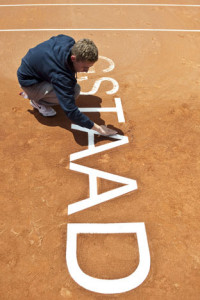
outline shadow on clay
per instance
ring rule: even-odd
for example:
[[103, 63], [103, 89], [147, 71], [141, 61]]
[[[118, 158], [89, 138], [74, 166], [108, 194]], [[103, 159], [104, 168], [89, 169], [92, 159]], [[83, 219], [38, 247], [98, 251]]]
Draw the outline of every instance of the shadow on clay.
[[[44, 117], [35, 109], [28, 109], [28, 112], [34, 116], [42, 125], [53, 127], [58, 126], [65, 129], [69, 131], [73, 134], [75, 140], [79, 145], [83, 146], [87, 146], [88, 144], [88, 135], [87, 133], [76, 130], [71, 129], [71, 122], [67, 117], [64, 112], [59, 105], [57, 106], [53, 106], [57, 113], [57, 115], [53, 117]], [[96, 96], [90, 95], [84, 96], [86, 95], [81, 95], [76, 101], [76, 105], [81, 108], [82, 107], [101, 107], [102, 99]], [[105, 125], [105, 121], [100, 117], [100, 113], [96, 112], [94, 113], [86, 113], [87, 115], [91, 120], [99, 125]], [[101, 136], [100, 135], [95, 138], [95, 144], [99, 142], [104, 140], [113, 141], [113, 138]], [[120, 129], [115, 127], [112, 125], [107, 124], [108, 127], [117, 131], [119, 135], [124, 135], [124, 134]]]

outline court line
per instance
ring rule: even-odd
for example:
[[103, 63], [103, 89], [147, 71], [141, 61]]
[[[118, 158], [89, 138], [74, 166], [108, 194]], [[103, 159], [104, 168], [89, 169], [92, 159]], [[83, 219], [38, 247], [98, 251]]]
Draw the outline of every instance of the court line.
[[60, 4], [54, 3], [50, 4], [46, 4], [42, 3], [44, 4], [4, 4], [0, 5], [0, 7], [22, 7], [41, 6], [152, 6], [171, 7], [200, 7], [200, 4], [161, 4], [140, 4], [142, 3], [136, 4], [130, 4], [126, 3], [122, 4], [117, 3], [104, 3], [106, 4], [101, 3], [101, 4], [96, 3], [92, 4], [93, 3], [87, 4], [79, 3], [70, 3], [66, 4], [62, 3]]
[[129, 28], [115, 28], [117, 29], [111, 28], [104, 28], [106, 29], [100, 28], [95, 29], [91, 28], [73, 28], [57, 29], [51, 28], [53, 29], [0, 29], [0, 32], [29, 32], [48, 31], [129, 31], [142, 32], [140, 31], [147, 32], [200, 32], [200, 29], [147, 29], [133, 28], [127, 29]]

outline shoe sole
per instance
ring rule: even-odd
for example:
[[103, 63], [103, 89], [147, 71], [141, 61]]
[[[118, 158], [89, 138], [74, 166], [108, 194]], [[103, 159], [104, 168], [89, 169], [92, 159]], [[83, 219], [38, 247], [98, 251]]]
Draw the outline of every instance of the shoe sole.
[[39, 107], [37, 107], [31, 100], [30, 102], [31, 106], [39, 111], [40, 114], [45, 117], [52, 117], [56, 115], [56, 112], [54, 112], [54, 113], [50, 115], [46, 115], [41, 112], [40, 113]]

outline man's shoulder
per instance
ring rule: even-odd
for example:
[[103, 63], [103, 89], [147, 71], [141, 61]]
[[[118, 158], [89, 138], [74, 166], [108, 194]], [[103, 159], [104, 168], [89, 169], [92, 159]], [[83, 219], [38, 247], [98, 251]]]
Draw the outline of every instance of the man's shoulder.
[[68, 43], [72, 44], [70, 43], [75, 43], [75, 40], [71, 37], [63, 34], [59, 34], [59, 35], [51, 37], [50, 40], [54, 40], [55, 41]]

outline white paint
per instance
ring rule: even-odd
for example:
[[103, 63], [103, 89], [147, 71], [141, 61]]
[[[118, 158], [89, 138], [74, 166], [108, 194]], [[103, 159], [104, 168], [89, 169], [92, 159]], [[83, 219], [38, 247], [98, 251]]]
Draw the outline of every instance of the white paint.
[[[112, 82], [113, 86], [113, 89], [109, 91], [105, 92], [108, 94], [113, 94], [117, 92], [119, 88], [118, 82], [116, 80], [109, 77], [103, 77], [95, 81], [94, 85], [91, 91], [87, 92], [83, 92], [81, 91], [80, 95], [94, 95], [98, 90], [102, 81], [108, 81]], [[105, 72], [103, 73], [109, 72], [113, 70], [115, 66], [114, 62], [110, 59], [104, 56], [99, 56], [100, 59], [103, 59], [107, 61], [109, 65], [109, 67], [101, 71]], [[100, 109], [94, 110], [94, 108], [90, 108], [89, 110], [86, 110], [86, 108], [81, 108], [80, 111], [85, 112], [91, 112], [102, 111], [106, 112], [113, 111], [111, 108], [105, 109]], [[115, 112], [117, 108], [117, 112], [119, 112], [118, 117], [118, 119], [123, 120], [125, 119], [121, 116], [123, 115], [122, 107], [117, 103], [118, 104], [116, 109], [114, 110]], [[88, 76], [83, 76], [77, 79], [80, 81], [88, 80]], [[88, 73], [95, 73], [95, 70], [93, 66], [89, 71]], [[120, 101], [118, 100], [114, 100], [118, 102]], [[117, 98], [115, 99], [119, 99], [121, 98]], [[123, 122], [125, 121], [120, 121]]]
[[70, 161], [72, 161], [85, 157], [98, 153], [117, 147], [128, 143], [129, 141], [127, 136], [118, 135], [110, 136], [110, 138], [116, 139], [118, 140], [107, 144], [96, 146], [94, 144], [94, 135], [100, 135], [99, 133], [93, 130], [78, 126], [79, 125], [72, 124], [71, 127], [73, 129], [88, 133], [88, 149], [77, 152], [70, 155]]
[[92, 68], [91, 66], [88, 72], [89, 73], [95, 73], [95, 69], [93, 65]]
[[0, 29], [0, 32], [31, 32], [50, 31], [124, 31], [143, 32], [195, 32], [200, 32], [200, 29], [158, 29], [150, 29], [132, 28], [99, 28], [93, 29], [95, 28], [59, 28], [55, 29], [53, 28], [48, 29], [42, 28], [44, 29]]
[[118, 82], [114, 79], [109, 77], [102, 77], [95, 81], [95, 82], [91, 91], [87, 92], [82, 92], [79, 94], [84, 95], [94, 95], [98, 90], [100, 86], [103, 81], [109, 81], [113, 84], [113, 88], [105, 93], [110, 95], [113, 94], [117, 92], [119, 88]]
[[7, 4], [0, 5], [0, 7], [23, 7], [42, 6], [152, 6], [171, 7], [200, 7], [200, 6], [198, 3], [197, 5], [193, 4], [144, 4], [138, 3], [140, 4], [132, 3], [110, 3], [84, 3], [86, 4], [80, 3], [65, 3], [67, 4], [61, 3], [53, 3], [47, 4], [43, 3], [45, 4], [11, 4], [5, 5]]
[[113, 60], [110, 59], [104, 56], [99, 56], [99, 58], [105, 60], [109, 63], [109, 67], [103, 70], [104, 73], [112, 71], [115, 67], [115, 65], [113, 61]]
[[[104, 56], [99, 56], [99, 59], [102, 59], [107, 61], [109, 65], [109, 67], [101, 71], [105, 72], [104, 73], [112, 71], [114, 69], [115, 65], [113, 61], [113, 60], [110, 59]], [[78, 81], [88, 80], [88, 76], [83, 76], [79, 78], [78, 77]], [[93, 65], [89, 70], [88, 73], [95, 73], [95, 69]]]
[[[108, 294], [123, 293], [131, 290], [135, 288], [141, 284], [146, 278], [149, 272], [150, 268], [150, 256], [146, 232], [144, 223], [128, 223], [106, 224], [87, 224], [80, 223], [76, 224], [68, 224], [67, 233], [67, 237], [66, 260], [69, 272], [73, 279], [81, 286], [86, 289], [90, 291], [99, 293], [104, 294]], [[130, 275], [126, 277], [118, 279], [110, 279], [108, 280], [95, 278], [88, 275], [81, 270], [78, 264], [77, 257], [77, 235], [80, 234], [118, 234], [118, 233], [122, 234], [127, 233], [136, 233], [137, 237], [139, 254], [139, 264], [135, 271]]]
[[[93, 65], [92, 67], [90, 67], [89, 71], [86, 73], [95, 73], [95, 69]], [[84, 80], [88, 79], [88, 76], [83, 76], [79, 78], [76, 79], [80, 81], [82, 77], [83, 79], [84, 77]], [[80, 72], [80, 74], [84, 73], [85, 75], [85, 72]]]
[[[144, 223], [124, 223], [119, 224], [68, 224], [68, 231], [66, 257], [67, 265], [71, 276], [79, 285], [91, 291], [103, 294], [108, 294], [123, 293], [133, 289], [140, 285], [148, 275], [150, 267], [150, 256], [145, 228]], [[137, 233], [138, 246], [139, 248], [139, 264], [136, 270], [130, 275], [124, 278], [110, 280], [98, 279], [87, 275], [79, 267], [77, 259], [77, 235], [81, 233], [91, 233], [89, 234], [102, 233], [106, 234], [115, 233], [128, 233]], [[119, 135], [111, 136], [112, 138], [118, 140], [111, 143], [95, 147], [95, 134], [99, 135], [98, 132], [72, 124], [71, 128], [88, 133], [88, 149], [76, 153], [70, 154], [70, 164], [69, 169], [89, 176], [89, 198], [79, 201], [68, 206], [68, 215], [73, 214], [123, 195], [137, 189], [137, 183], [135, 180], [99, 170], [74, 163], [72, 161], [122, 145], [128, 143], [128, 137]], [[120, 122], [125, 122], [122, 106], [120, 98], [115, 98], [115, 107], [99, 108], [95, 107], [91, 108], [80, 108], [80, 111], [85, 112], [117, 112], [118, 120]], [[98, 194], [98, 189], [97, 182], [98, 178], [113, 181], [124, 185], [123, 186]], [[105, 80], [111, 81], [113, 84], [113, 89], [107, 92], [107, 94], [115, 93], [119, 87], [118, 83], [113, 78], [103, 77], [96, 81], [91, 92], [85, 94], [95, 94], [99, 87], [101, 82]], [[112, 60], [105, 57], [100, 57], [108, 61], [109, 67], [102, 72], [109, 72], [114, 69], [115, 66]], [[83, 76], [78, 80], [87, 80], [88, 76]], [[90, 73], [95, 73], [94, 68]]]
[[79, 78], [78, 77], [77, 81], [81, 81], [88, 80], [88, 76], [83, 76]]
[[119, 124], [120, 123], [124, 123], [125, 121], [123, 110], [121, 100], [121, 98], [115, 98], [116, 109], [118, 117]]
[[117, 112], [118, 122], [120, 123], [124, 123], [125, 121], [122, 105], [121, 103], [121, 99], [119, 98], [115, 98], [115, 103], [116, 107], [112, 107], [100, 108], [96, 107], [90, 108], [92, 107], [88, 108], [89, 107], [82, 108], [80, 108], [78, 109], [82, 112]]
[[[109, 173], [77, 164], [71, 162], [69, 168], [74, 171], [80, 172], [88, 175], [89, 177], [89, 198], [82, 200], [79, 201], [68, 206], [68, 213], [69, 215], [83, 210], [96, 205], [107, 201], [120, 196], [137, 189], [137, 183], [135, 180], [120, 176]], [[101, 178], [119, 183], [123, 184], [126, 186], [119, 187], [103, 193], [98, 195], [97, 190], [97, 178]]]

